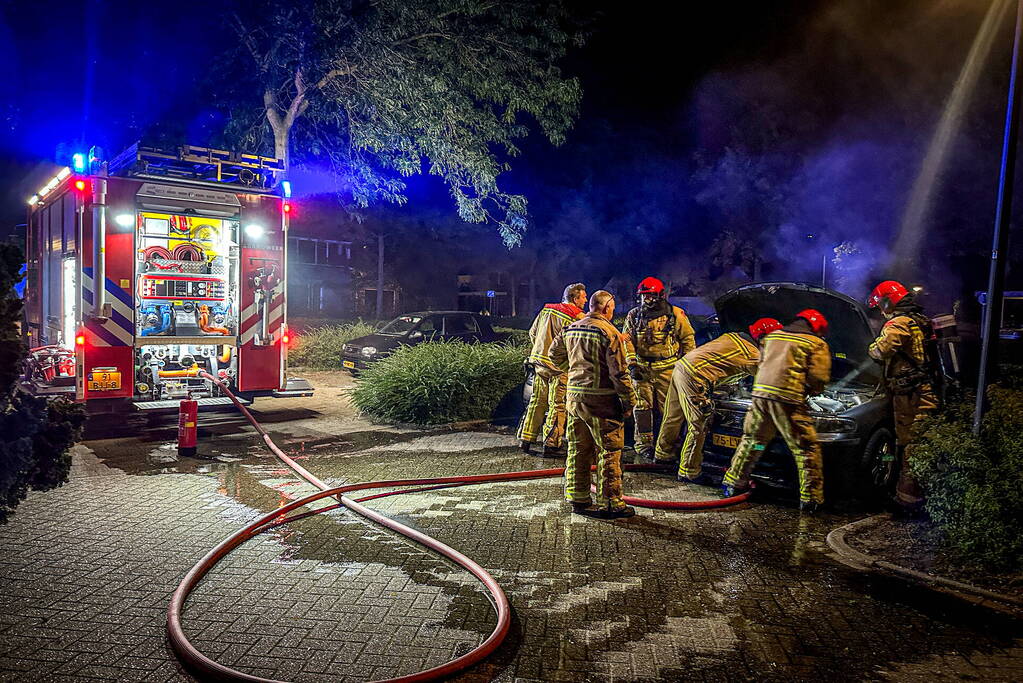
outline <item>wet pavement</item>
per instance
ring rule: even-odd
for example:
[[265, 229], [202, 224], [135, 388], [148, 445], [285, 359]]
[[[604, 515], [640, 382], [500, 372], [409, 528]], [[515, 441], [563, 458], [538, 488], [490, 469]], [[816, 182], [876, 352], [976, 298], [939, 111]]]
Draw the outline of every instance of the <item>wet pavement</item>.
[[[642, 510], [635, 519], [607, 522], [566, 514], [558, 478], [457, 488], [378, 499], [369, 505], [462, 551], [491, 572], [506, 591], [514, 610], [513, 631], [497, 653], [460, 680], [846, 680], [1023, 679], [1023, 624], [892, 581], [867, 578], [828, 558], [824, 534], [858, 515], [832, 514], [807, 519], [780, 502], [760, 502], [720, 511], [680, 512]], [[72, 482], [55, 491], [31, 495], [0, 533], [0, 679], [189, 680], [165, 645], [164, 620], [169, 595], [189, 567], [211, 547], [243, 524], [313, 490], [259, 449], [257, 439], [230, 414], [204, 417], [203, 459], [179, 459], [170, 444], [173, 420], [123, 426], [77, 448]], [[487, 596], [471, 575], [347, 511], [331, 511], [276, 528], [237, 549], [204, 580], [186, 605], [183, 624], [196, 647], [218, 661], [257, 675], [292, 680], [369, 680], [415, 672], [468, 651], [489, 634], [495, 619]], [[553, 465], [521, 454], [504, 433], [391, 430], [363, 422], [330, 386], [311, 403], [265, 408], [271, 433], [309, 469], [329, 483], [509, 471]], [[648, 473], [627, 476], [627, 492], [648, 497], [707, 498], [716, 492]]]

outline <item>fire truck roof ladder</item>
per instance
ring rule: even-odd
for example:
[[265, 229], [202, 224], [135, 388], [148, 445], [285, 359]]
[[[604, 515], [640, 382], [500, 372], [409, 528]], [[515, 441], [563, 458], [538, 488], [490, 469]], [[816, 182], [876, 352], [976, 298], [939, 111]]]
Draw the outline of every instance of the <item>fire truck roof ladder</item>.
[[284, 162], [280, 159], [230, 151], [186, 145], [173, 149], [163, 149], [135, 143], [108, 163], [109, 175], [151, 178], [173, 178], [206, 184], [240, 186], [251, 192], [269, 192], [275, 188], [284, 174]]

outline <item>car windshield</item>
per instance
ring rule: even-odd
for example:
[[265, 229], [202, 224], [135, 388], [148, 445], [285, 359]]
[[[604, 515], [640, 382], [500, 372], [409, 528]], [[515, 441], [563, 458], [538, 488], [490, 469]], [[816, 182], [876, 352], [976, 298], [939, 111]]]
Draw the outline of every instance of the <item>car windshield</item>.
[[422, 317], [416, 316], [400, 316], [389, 323], [379, 330], [379, 334], [398, 336], [406, 334], [414, 328], [422, 319]]

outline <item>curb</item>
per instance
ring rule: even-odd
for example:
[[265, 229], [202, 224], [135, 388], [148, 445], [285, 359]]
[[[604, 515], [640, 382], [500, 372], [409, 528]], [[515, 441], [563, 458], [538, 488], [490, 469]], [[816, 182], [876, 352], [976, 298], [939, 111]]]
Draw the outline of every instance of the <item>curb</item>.
[[858, 551], [849, 546], [845, 539], [848, 534], [875, 526], [892, 518], [887, 514], [878, 514], [838, 527], [827, 534], [826, 539], [827, 544], [837, 555], [837, 561], [861, 572], [878, 573], [893, 576], [947, 595], [955, 597], [975, 605], [998, 611], [1017, 618], [1023, 618], [1023, 599], [989, 590], [960, 581], [915, 570], [883, 560], [875, 556]]

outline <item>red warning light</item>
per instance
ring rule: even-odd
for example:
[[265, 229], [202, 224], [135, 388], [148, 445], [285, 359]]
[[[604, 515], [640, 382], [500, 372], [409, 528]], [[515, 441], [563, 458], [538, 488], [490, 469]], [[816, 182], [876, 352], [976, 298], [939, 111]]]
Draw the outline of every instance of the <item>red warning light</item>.
[[83, 192], [87, 189], [87, 184], [85, 180], [81, 179], [77, 179], [74, 183], [74, 187], [78, 192]]
[[290, 213], [292, 209], [290, 202], [284, 202], [282, 207], [285, 214], [286, 213]]
[[83, 334], [78, 334], [75, 338], [75, 344], [78, 346], [84, 346], [85, 342], [85, 335]]
[[290, 342], [290, 332], [286, 330], [283, 334], [282, 339], [282, 341], [283, 345], [287, 346]]

